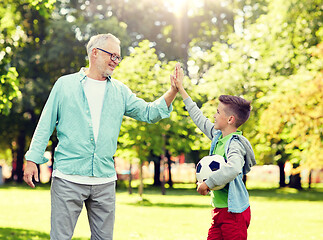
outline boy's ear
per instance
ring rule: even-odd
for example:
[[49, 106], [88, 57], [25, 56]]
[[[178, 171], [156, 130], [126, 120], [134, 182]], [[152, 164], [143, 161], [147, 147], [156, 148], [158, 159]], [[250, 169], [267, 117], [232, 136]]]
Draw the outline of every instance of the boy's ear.
[[229, 116], [228, 120], [228, 124], [232, 125], [236, 123], [235, 122], [236, 120], [234, 115], [230, 115], [232, 116]]

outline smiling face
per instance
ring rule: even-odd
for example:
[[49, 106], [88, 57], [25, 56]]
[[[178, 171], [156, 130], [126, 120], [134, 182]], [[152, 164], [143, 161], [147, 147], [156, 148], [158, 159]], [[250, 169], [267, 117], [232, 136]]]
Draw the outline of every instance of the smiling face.
[[111, 54], [116, 54], [114, 55], [120, 56], [120, 52], [121, 52], [119, 43], [118, 43], [112, 39], [108, 39], [104, 45], [100, 47], [100, 48], [110, 53], [107, 53], [98, 49], [94, 49], [94, 51], [97, 51], [97, 59], [96, 64], [100, 75], [105, 78], [111, 75], [112, 75], [113, 72], [115, 68], [119, 63], [120, 62], [111, 60]]
[[120, 57], [120, 43], [111, 38], [112, 39], [108, 39], [102, 43], [93, 48], [92, 51], [90, 58], [90, 72], [88, 76], [98, 80], [104, 80], [109, 76], [111, 76], [114, 70], [119, 63], [120, 62], [116, 59], [115, 61], [111, 60], [111, 56], [114, 55], [118, 57]]

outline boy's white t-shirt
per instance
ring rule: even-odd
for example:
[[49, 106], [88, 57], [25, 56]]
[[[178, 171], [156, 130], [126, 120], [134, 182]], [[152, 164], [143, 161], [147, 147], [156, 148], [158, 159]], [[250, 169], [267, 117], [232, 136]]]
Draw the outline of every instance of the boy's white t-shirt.
[[[93, 132], [95, 140], [96, 142], [99, 133], [99, 129], [102, 109], [103, 103], [107, 82], [107, 80], [103, 81], [92, 79], [88, 77], [83, 84], [84, 91], [89, 105], [91, 115]], [[109, 178], [102, 178], [85, 176], [75, 175], [68, 175], [63, 173], [56, 169], [53, 172], [53, 177], [58, 177], [75, 183], [82, 184], [87, 184], [92, 185], [108, 183], [109, 182], [114, 181], [118, 178], [116, 176]]]

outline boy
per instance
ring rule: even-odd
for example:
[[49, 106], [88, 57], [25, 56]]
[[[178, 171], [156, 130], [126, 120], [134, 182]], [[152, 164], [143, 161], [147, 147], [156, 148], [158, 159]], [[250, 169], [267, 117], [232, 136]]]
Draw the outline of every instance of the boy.
[[[245, 186], [242, 180], [243, 175], [247, 174], [252, 166], [256, 164], [255, 157], [251, 146], [248, 140], [242, 136], [242, 132], [237, 130], [249, 117], [251, 107], [249, 102], [239, 97], [234, 96], [222, 95], [219, 98], [220, 103], [214, 117], [214, 125], [203, 115], [201, 111], [189, 96], [183, 87], [182, 83], [184, 76], [183, 71], [178, 64], [176, 66], [175, 76], [171, 76], [174, 80], [177, 88], [183, 99], [185, 106], [194, 122], [201, 130], [205, 134], [212, 140], [210, 155], [218, 154], [224, 157], [227, 161], [227, 165], [221, 167], [221, 171], [215, 171], [204, 183], [198, 183], [197, 190], [200, 194], [205, 195], [211, 191], [213, 209], [212, 214], [212, 224], [208, 233], [208, 240], [222, 239], [225, 240], [238, 240], [247, 239], [247, 229], [249, 225], [251, 216], [249, 202], [249, 196]], [[225, 188], [215, 191], [209, 190], [222, 184], [226, 184]]]

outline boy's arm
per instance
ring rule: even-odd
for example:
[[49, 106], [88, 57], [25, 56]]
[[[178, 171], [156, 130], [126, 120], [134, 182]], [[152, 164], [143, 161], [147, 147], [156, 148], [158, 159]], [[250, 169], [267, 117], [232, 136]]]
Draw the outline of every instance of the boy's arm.
[[210, 176], [204, 183], [211, 189], [217, 186], [226, 184], [230, 182], [236, 178], [242, 171], [243, 165], [244, 167], [246, 151], [243, 145], [237, 140], [233, 140], [230, 144], [230, 146], [227, 158], [227, 164], [221, 166], [220, 170], [218, 171], [213, 172]]
[[186, 91], [183, 86], [183, 80], [184, 76], [183, 69], [179, 66], [181, 65], [176, 65], [175, 70], [175, 78], [174, 80], [177, 88], [183, 99], [186, 108], [189, 113], [189, 114], [193, 121], [196, 125], [208, 138], [212, 140], [215, 131], [214, 126], [214, 125], [209, 119], [204, 116], [202, 112], [198, 107], [196, 103], [192, 101], [192, 100]]

